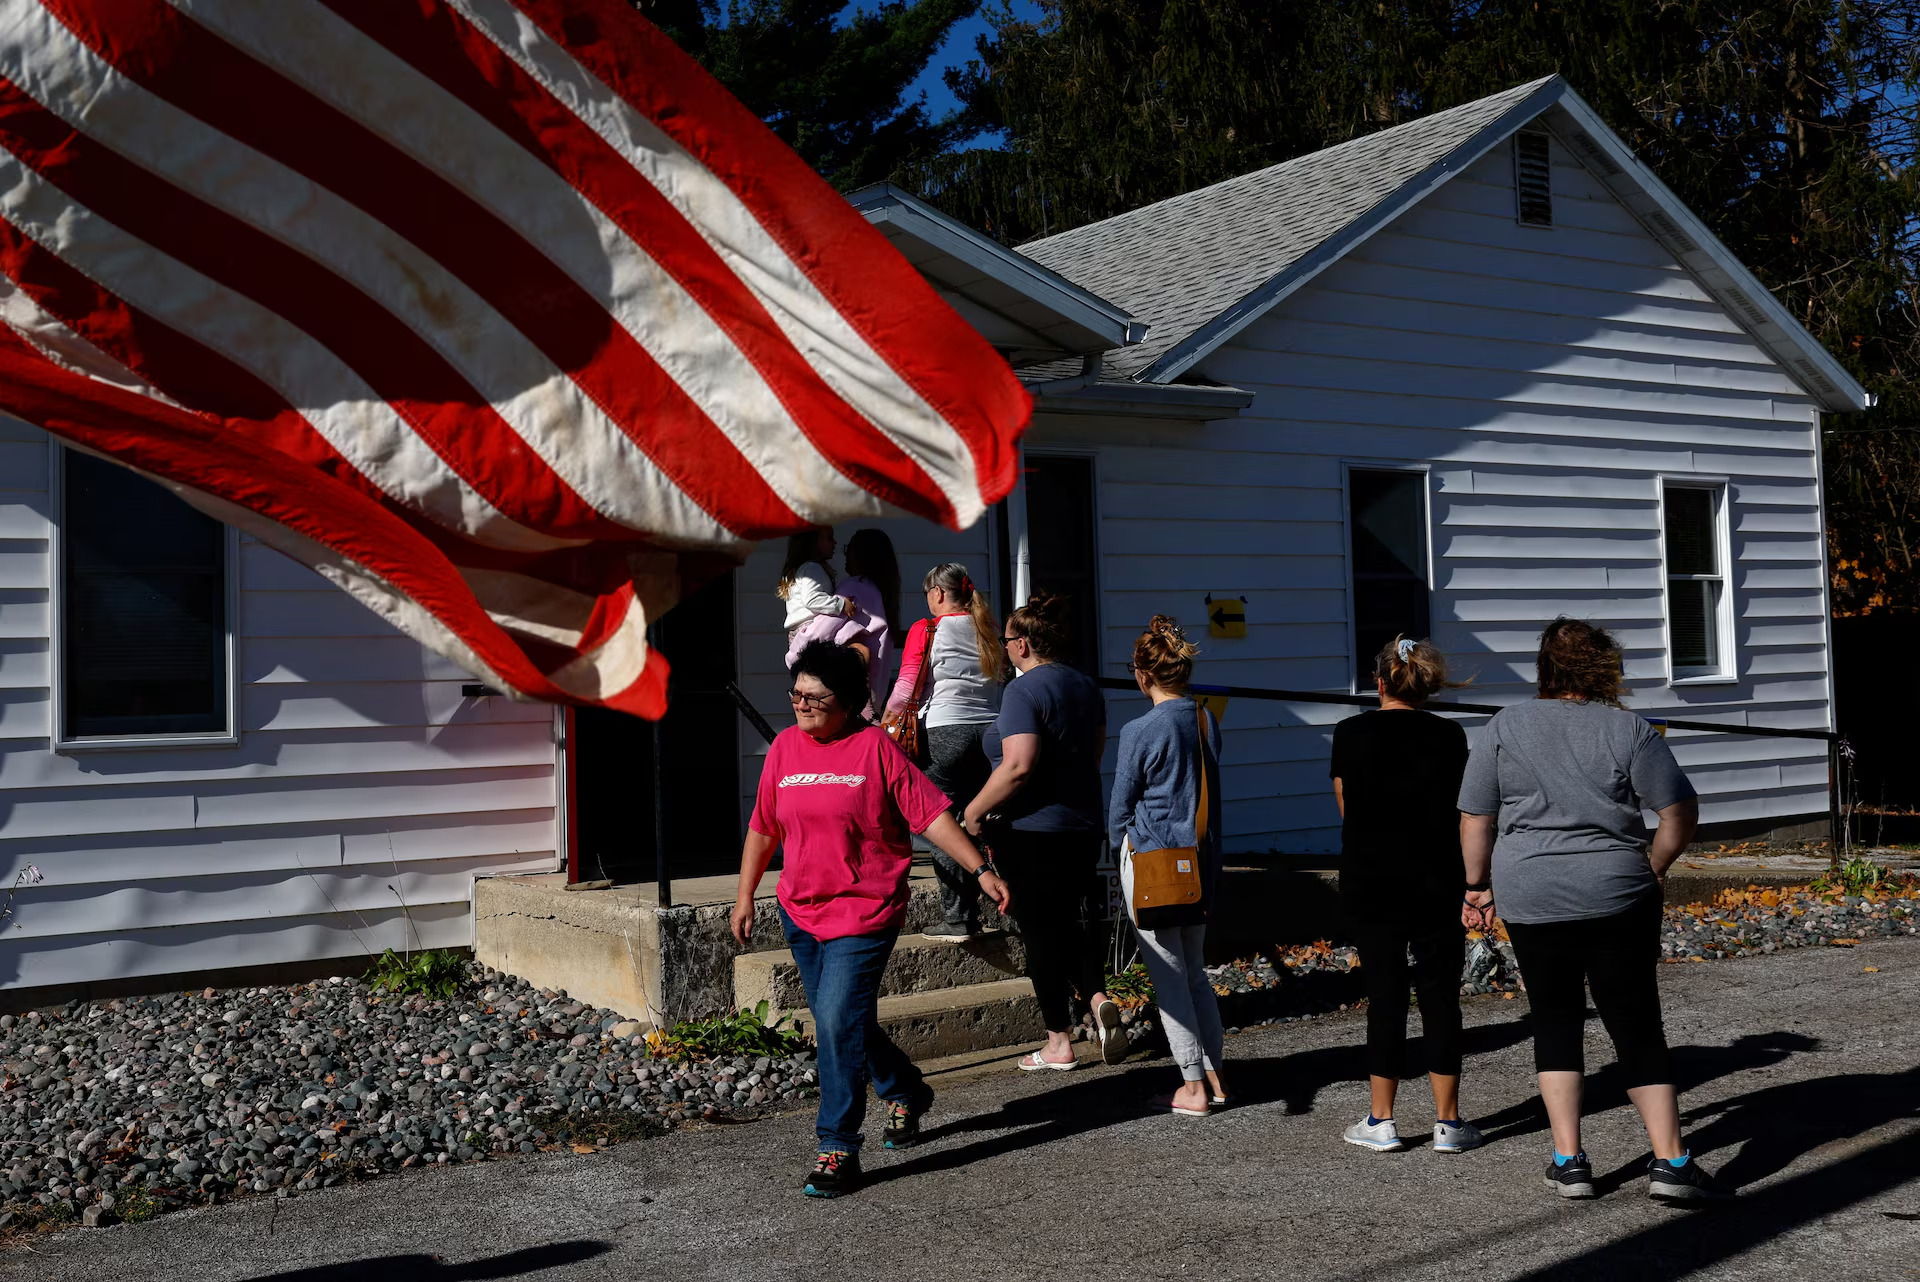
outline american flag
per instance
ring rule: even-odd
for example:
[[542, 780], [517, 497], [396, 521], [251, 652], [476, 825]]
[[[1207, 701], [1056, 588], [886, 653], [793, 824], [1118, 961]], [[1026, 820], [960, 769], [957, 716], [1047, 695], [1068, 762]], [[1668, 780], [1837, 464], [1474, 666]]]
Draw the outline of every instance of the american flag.
[[619, 0], [0, 0], [0, 409], [165, 483], [188, 501], [307, 564], [405, 631], [492, 684], [526, 697], [660, 715], [666, 664], [646, 647], [645, 628], [700, 576], [742, 556], [751, 540], [903, 510], [961, 529], [1007, 492], [1030, 402], [1005, 364], [866, 222], [686, 55]]

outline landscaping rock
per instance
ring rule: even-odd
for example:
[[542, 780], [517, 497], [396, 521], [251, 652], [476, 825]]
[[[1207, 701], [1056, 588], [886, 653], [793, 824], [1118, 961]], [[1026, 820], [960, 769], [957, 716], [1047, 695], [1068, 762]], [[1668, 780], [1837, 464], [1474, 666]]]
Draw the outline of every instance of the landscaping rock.
[[[297, 985], [125, 998], [0, 1018], [0, 1232], [23, 1221], [26, 1206], [67, 1207], [88, 1225], [113, 1217], [116, 1195], [141, 1190], [141, 1215], [232, 1194], [285, 1194], [415, 1166], [467, 1162], [559, 1144], [558, 1136], [631, 1137], [657, 1129], [670, 1101], [698, 1094], [707, 1116], [798, 1101], [795, 1089], [761, 1102], [731, 1084], [746, 1075], [741, 1060], [671, 1064], [648, 1059], [633, 1021], [474, 967], [464, 994], [446, 1001], [378, 994], [350, 977]], [[811, 1056], [768, 1060], [763, 1073], [799, 1084]]]

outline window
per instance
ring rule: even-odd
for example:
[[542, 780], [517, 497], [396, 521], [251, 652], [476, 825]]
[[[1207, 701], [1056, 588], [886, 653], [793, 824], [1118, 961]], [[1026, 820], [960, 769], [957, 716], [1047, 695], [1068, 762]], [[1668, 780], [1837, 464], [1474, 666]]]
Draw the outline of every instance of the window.
[[1426, 478], [1425, 472], [1353, 470], [1348, 473], [1349, 549], [1352, 582], [1353, 634], [1359, 690], [1372, 689], [1374, 656], [1397, 635], [1423, 639], [1430, 634], [1429, 597], [1426, 564], [1427, 527]]
[[1093, 460], [1081, 457], [1028, 455], [1024, 478], [1032, 590], [1054, 592], [1069, 598], [1073, 631], [1067, 663], [1091, 675], [1099, 675], [1100, 638]]
[[1551, 191], [1551, 147], [1548, 135], [1540, 132], [1523, 132], [1513, 135], [1517, 222], [1528, 226], [1551, 227], [1553, 223]]
[[1668, 484], [1663, 495], [1669, 638], [1672, 674], [1676, 679], [1728, 675], [1729, 621], [1723, 538], [1724, 490], [1720, 487]]
[[227, 528], [154, 483], [126, 469], [77, 452], [63, 451], [60, 482], [58, 623], [60, 743], [77, 743], [151, 736], [226, 737], [231, 724]]

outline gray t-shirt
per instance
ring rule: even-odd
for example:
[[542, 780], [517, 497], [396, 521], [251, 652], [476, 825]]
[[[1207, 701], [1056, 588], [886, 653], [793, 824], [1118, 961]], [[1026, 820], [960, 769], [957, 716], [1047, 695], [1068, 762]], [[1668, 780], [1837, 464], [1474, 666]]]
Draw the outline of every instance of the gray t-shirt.
[[1542, 698], [1502, 709], [1481, 731], [1466, 768], [1458, 805], [1464, 813], [1498, 816], [1492, 874], [1498, 911], [1505, 920], [1527, 924], [1604, 917], [1624, 910], [1656, 884], [1646, 854], [1650, 838], [1641, 810], [1658, 811], [1697, 795], [1660, 734], [1640, 716], [1605, 704]]

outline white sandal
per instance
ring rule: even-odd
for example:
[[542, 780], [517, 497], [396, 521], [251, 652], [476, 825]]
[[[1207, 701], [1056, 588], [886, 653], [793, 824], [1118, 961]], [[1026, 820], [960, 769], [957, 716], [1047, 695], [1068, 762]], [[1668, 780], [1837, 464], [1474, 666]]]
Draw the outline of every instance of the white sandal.
[[1040, 1071], [1044, 1070], [1063, 1071], [1072, 1071], [1078, 1067], [1078, 1059], [1062, 1063], [1048, 1061], [1042, 1058], [1042, 1052], [1037, 1050], [1022, 1057], [1018, 1062], [1018, 1067], [1023, 1071]]

